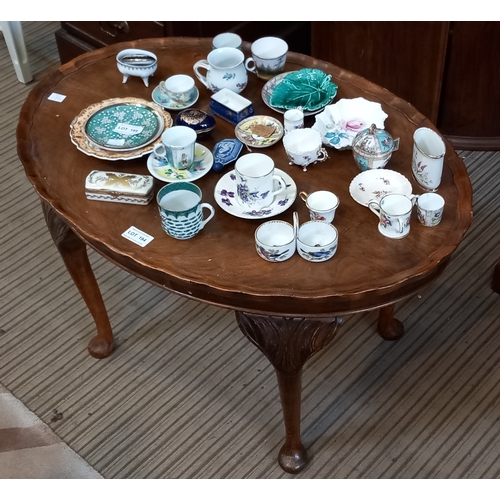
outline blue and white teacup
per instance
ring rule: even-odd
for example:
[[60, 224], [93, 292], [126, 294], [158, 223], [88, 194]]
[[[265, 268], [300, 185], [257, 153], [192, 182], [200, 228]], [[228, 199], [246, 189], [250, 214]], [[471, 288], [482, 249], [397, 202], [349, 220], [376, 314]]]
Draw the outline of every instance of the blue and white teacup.
[[[210, 204], [201, 202], [202, 198], [202, 193], [200, 188], [194, 184], [187, 182], [175, 182], [167, 185], [160, 189], [157, 195], [157, 201], [163, 229], [171, 237], [182, 240], [189, 239], [193, 237], [200, 232], [207, 223], [214, 216], [215, 210]], [[207, 218], [203, 219], [203, 208], [209, 209], [210, 214]]]
[[236, 198], [240, 205], [246, 208], [255, 209], [260, 209], [268, 206], [273, 203], [275, 196], [283, 192], [286, 188], [286, 183], [282, 177], [274, 174], [274, 162], [272, 158], [264, 154], [258, 153], [250, 153], [241, 157], [237, 160], [235, 165], [236, 185]]

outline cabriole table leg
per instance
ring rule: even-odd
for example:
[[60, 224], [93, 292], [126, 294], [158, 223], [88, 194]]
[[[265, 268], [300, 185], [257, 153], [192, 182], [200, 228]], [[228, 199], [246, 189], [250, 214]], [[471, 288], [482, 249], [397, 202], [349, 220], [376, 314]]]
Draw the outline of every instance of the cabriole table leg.
[[88, 308], [94, 319], [97, 329], [97, 335], [90, 340], [87, 351], [95, 358], [105, 358], [112, 353], [114, 344], [112, 330], [99, 287], [89, 261], [85, 243], [74, 233], [66, 222], [46, 202], [41, 201], [46, 223], [55, 244], [62, 257], [68, 271], [81, 294]]
[[394, 311], [395, 307], [393, 303], [390, 305], [386, 306], [379, 309], [379, 317], [377, 326], [379, 335], [386, 340], [396, 340], [400, 338], [404, 333], [404, 327], [403, 323], [398, 320], [394, 317]]
[[239, 326], [244, 335], [261, 350], [274, 367], [277, 375], [285, 427], [286, 439], [279, 453], [278, 461], [283, 470], [289, 473], [296, 473], [303, 469], [308, 461], [306, 451], [301, 441], [300, 429], [301, 407], [301, 378], [303, 366], [307, 359], [327, 345], [333, 338], [341, 322], [340, 318], [317, 319], [297, 318], [257, 315], [244, 312], [236, 312], [236, 318]]

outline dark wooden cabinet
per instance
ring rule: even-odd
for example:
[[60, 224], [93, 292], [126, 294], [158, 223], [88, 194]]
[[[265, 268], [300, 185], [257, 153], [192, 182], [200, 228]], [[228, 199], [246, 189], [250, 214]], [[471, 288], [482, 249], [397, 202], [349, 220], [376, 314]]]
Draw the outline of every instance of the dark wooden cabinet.
[[497, 116], [500, 105], [500, 93], [497, 88], [500, 77], [500, 22], [492, 21], [450, 21], [422, 22], [398, 21], [376, 22], [320, 21], [311, 23], [311, 55], [356, 73], [384, 87], [409, 102], [435, 123], [439, 130], [456, 148], [476, 150], [500, 150], [500, 121]]
[[137, 39], [173, 36], [212, 37], [220, 33], [227, 32], [237, 33], [246, 41], [252, 41], [265, 36], [276, 36], [286, 40], [291, 51], [310, 55], [311, 43], [310, 22], [287, 22], [283, 21], [273, 22], [239, 21], [163, 21], [159, 22], [147, 21], [67, 21], [61, 23], [61, 27], [55, 35], [61, 62], [65, 63], [82, 53], [116, 43]]

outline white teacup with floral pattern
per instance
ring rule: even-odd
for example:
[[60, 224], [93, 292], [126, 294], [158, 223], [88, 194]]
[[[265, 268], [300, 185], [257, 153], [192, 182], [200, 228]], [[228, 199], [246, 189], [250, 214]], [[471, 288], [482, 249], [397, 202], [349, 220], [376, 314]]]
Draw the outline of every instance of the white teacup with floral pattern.
[[328, 157], [326, 149], [322, 147], [322, 141], [320, 133], [310, 128], [294, 129], [284, 136], [283, 143], [286, 153], [290, 160], [290, 164], [295, 164], [301, 166], [306, 170], [307, 166], [312, 163], [325, 161]]
[[375, 200], [369, 201], [368, 206], [371, 211], [379, 217], [380, 221], [378, 227], [380, 233], [387, 237], [397, 239], [402, 238], [408, 235], [410, 230], [410, 220], [413, 206], [418, 198], [417, 194], [410, 197], [401, 194], [391, 193], [384, 196], [379, 201]]
[[280, 176], [274, 174], [274, 162], [271, 157], [260, 153], [250, 153], [241, 157], [237, 160], [235, 165], [236, 185], [236, 198], [241, 206], [256, 209], [266, 207], [272, 204], [275, 196], [287, 189], [284, 179]]
[[280, 220], [272, 220], [262, 224], [255, 230], [255, 240], [256, 250], [259, 256], [270, 262], [282, 262], [292, 257], [296, 249], [296, 237], [294, 228], [290, 223]]

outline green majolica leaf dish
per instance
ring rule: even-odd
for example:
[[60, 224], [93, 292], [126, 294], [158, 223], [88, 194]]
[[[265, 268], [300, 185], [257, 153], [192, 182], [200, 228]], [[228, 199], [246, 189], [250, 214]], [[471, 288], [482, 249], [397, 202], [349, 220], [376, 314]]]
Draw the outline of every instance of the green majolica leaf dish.
[[331, 76], [318, 69], [313, 69], [305, 68], [298, 71], [292, 72], [286, 75], [275, 87], [270, 98], [270, 104], [278, 108], [291, 109], [299, 107], [306, 111], [315, 111], [329, 104], [336, 94], [338, 86], [331, 81]]

